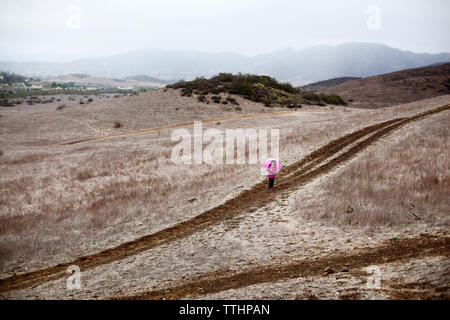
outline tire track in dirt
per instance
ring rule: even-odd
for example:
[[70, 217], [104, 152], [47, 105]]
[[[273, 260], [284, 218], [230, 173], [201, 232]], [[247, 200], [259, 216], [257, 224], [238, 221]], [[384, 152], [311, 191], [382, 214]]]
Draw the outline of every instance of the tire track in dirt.
[[342, 252], [317, 259], [303, 259], [287, 264], [279, 264], [251, 267], [243, 271], [218, 270], [214, 272], [197, 275], [191, 279], [182, 281], [172, 286], [151, 291], [143, 292], [129, 296], [120, 296], [110, 297], [110, 299], [182, 299], [188, 295], [195, 297], [203, 296], [231, 289], [236, 289], [252, 285], [275, 282], [283, 280], [305, 277], [321, 276], [326, 268], [330, 268], [338, 272], [344, 268], [350, 271], [368, 266], [401, 261], [406, 261], [417, 257], [436, 256], [450, 256], [450, 236], [440, 237], [424, 234], [419, 237], [385, 241], [379, 246], [357, 250], [351, 253]]
[[[130, 131], [117, 133], [101, 136], [93, 137], [55, 144], [56, 146], [71, 145], [86, 142], [90, 142], [108, 139], [121, 136], [141, 134], [169, 129], [172, 129], [184, 127], [193, 126], [195, 122], [187, 122], [178, 124], [152, 128]], [[317, 112], [339, 112], [337, 111], [333, 111], [325, 110], [327, 111], [315, 110], [302, 110], [298, 111], [281, 111], [277, 112], [265, 113], [250, 114], [232, 117], [227, 117], [215, 119], [202, 120], [202, 124], [206, 123], [235, 120], [251, 118], [263, 117], [267, 117], [279, 115], [287, 115], [296, 113]]]
[[[307, 177], [316, 175], [318, 172], [323, 173], [330, 171], [340, 164], [347, 161], [352, 157], [358, 154], [364, 149], [384, 136], [391, 133], [407, 124], [421, 119], [426, 116], [438, 113], [450, 109], [450, 105], [444, 105], [444, 106], [409, 117], [396, 119], [388, 121], [382, 123], [380, 127], [376, 130], [377, 125], [367, 127], [355, 132], [355, 138], [360, 138], [368, 136], [366, 139], [353, 145], [352, 144], [338, 141], [346, 137], [344, 137], [333, 141], [331, 146], [322, 150], [323, 157], [321, 158], [317, 157], [317, 159], [313, 161], [306, 167], [291, 173], [293, 177], [288, 180], [289, 186], [288, 190], [292, 190], [292, 185], [298, 186], [299, 183]], [[316, 166], [323, 160], [339, 153], [339, 150], [347, 146], [351, 146], [348, 150], [320, 166]], [[281, 187], [287, 184], [281, 180]], [[317, 149], [314, 153], [321, 149]], [[296, 181], [298, 183], [291, 183]]]
[[351, 144], [350, 140], [354, 142], [367, 135], [382, 127], [397, 123], [406, 119], [407, 118], [396, 118], [398, 119], [391, 120], [366, 127], [350, 134], [337, 139], [318, 149], [314, 151], [299, 162], [298, 166], [290, 166], [283, 171], [283, 178], [289, 178], [292, 176], [296, 176], [301, 175], [308, 171], [321, 162], [322, 162], [331, 156], [339, 152], [343, 148]]
[[[78, 258], [73, 261], [19, 275], [15, 275], [0, 280], [0, 292], [5, 292], [35, 286], [42, 283], [55, 280], [67, 276], [66, 271], [70, 265], [77, 265], [82, 272], [95, 267], [123, 259], [137, 254], [165, 243], [181, 239], [207, 228], [212, 225], [228, 220], [252, 208], [260, 208], [272, 201], [275, 197], [267, 197], [266, 188], [266, 181], [262, 181], [251, 188], [243, 191], [235, 197], [216, 207], [206, 211], [192, 218], [157, 232], [100, 252]], [[322, 147], [295, 163], [282, 169], [279, 174], [279, 183], [274, 191], [276, 193], [285, 194], [290, 190], [296, 189], [344, 162], [386, 134], [408, 123], [439, 112], [450, 109], [450, 104], [406, 118], [400, 118], [380, 123], [361, 129], [337, 139]], [[355, 145], [349, 150], [338, 157], [312, 170], [300, 169], [320, 159], [325, 160], [343, 148], [356, 142], [363, 137], [372, 134], [369, 138]], [[287, 173], [296, 173], [292, 178], [284, 178]]]

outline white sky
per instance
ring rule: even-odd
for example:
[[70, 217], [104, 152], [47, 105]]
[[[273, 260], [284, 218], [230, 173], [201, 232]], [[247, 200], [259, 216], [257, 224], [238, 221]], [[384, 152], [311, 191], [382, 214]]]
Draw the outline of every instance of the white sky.
[[[379, 42], [401, 49], [428, 53], [450, 52], [450, 1], [445, 0], [272, 0], [53, 0], [0, 0], [0, 60], [25, 60], [66, 61], [82, 57], [110, 55], [147, 47], [215, 52], [223, 51], [254, 55], [289, 47], [297, 50], [314, 45], [325, 44], [333, 45], [352, 41], [367, 42]], [[373, 4], [380, 9], [379, 29], [368, 28], [367, 24], [370, 14], [366, 11]]]

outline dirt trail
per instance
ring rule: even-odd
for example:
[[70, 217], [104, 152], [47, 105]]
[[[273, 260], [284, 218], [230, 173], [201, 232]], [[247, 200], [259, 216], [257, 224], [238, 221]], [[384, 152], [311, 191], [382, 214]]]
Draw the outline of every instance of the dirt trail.
[[[174, 129], [176, 128], [193, 126], [195, 122], [187, 122], [178, 124], [152, 128], [123, 132], [117, 133], [101, 136], [82, 139], [61, 143], [55, 144], [56, 145], [71, 145], [80, 143], [85, 142], [89, 142], [103, 140], [120, 136], [133, 135], [159, 131], [167, 129]], [[266, 117], [274, 116], [279, 115], [287, 115], [296, 113], [315, 112], [337, 112], [339, 111], [324, 110], [326, 111], [318, 110], [301, 110], [297, 111], [285, 111], [266, 113], [250, 114], [238, 116], [221, 118], [216, 119], [202, 120], [202, 123], [208, 123], [215, 122], [236, 120], [249, 118]]]
[[[73, 261], [0, 280], [0, 292], [5, 292], [33, 286], [67, 276], [66, 271], [70, 265], [77, 265], [83, 271], [132, 256], [165, 243], [184, 238], [218, 223], [235, 217], [253, 208], [259, 208], [272, 201], [278, 197], [267, 197], [266, 188], [267, 190], [266, 180], [255, 185], [251, 188], [243, 191], [235, 197], [216, 207], [202, 213], [191, 219], [154, 233], [97, 253], [81, 257]], [[292, 190], [297, 189], [317, 177], [330, 171], [382, 137], [406, 124], [420, 119], [426, 116], [438, 113], [450, 109], [450, 104], [409, 117], [396, 119], [369, 126], [335, 140], [313, 152], [299, 161], [282, 169], [278, 176], [277, 187], [273, 190], [274, 194], [286, 195]], [[339, 152], [349, 146], [351, 146], [348, 150], [340, 154]], [[337, 154], [339, 154], [336, 158], [328, 159]], [[360, 141], [362, 137], [368, 137], [364, 140]]]
[[239, 272], [226, 270], [222, 270], [195, 276], [193, 279], [180, 282], [173, 286], [129, 296], [110, 297], [114, 299], [183, 299], [186, 295], [197, 296], [202, 296], [231, 289], [235, 289], [250, 285], [274, 282], [282, 280], [303, 277], [321, 276], [326, 268], [330, 268], [336, 272], [346, 269], [350, 272], [355, 269], [397, 261], [408, 260], [418, 257], [431, 256], [450, 256], [450, 237], [437, 237], [424, 234], [419, 237], [394, 240], [389, 240], [377, 247], [367, 248], [349, 253], [343, 252], [330, 256], [322, 257], [318, 259], [304, 259], [288, 264], [279, 264], [253, 267]]

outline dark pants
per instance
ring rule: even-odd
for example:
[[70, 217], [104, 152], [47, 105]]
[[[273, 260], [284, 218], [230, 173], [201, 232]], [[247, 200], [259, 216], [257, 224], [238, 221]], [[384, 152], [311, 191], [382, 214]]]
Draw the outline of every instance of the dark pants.
[[269, 178], [269, 190], [273, 188], [274, 184], [274, 182], [275, 178]]

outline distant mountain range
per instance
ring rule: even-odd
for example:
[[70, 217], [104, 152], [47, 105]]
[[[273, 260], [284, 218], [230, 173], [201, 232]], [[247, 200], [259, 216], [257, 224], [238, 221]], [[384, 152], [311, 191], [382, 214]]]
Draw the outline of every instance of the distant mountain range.
[[133, 88], [140, 87], [163, 87], [168, 84], [176, 81], [167, 81], [158, 79], [150, 76], [144, 75], [140, 75], [122, 78], [112, 78], [97, 76], [93, 76], [85, 74], [65, 74], [63, 75], [53, 76], [49, 76], [39, 79], [46, 82], [66, 83], [69, 82], [75, 82], [79, 84], [88, 85], [128, 88], [129, 87]]
[[146, 75], [142, 74], [144, 75], [138, 75], [125, 77], [124, 80], [130, 80], [142, 82], [155, 83], [162, 83], [167, 84], [175, 82], [175, 80], [164, 80], [156, 78], [151, 76]]
[[0, 62], [0, 71], [13, 72], [30, 76], [41, 76], [80, 73], [96, 76], [122, 78], [146, 74], [156, 78], [165, 80], [178, 79], [190, 80], [198, 76], [210, 77], [220, 72], [263, 74], [271, 76], [280, 81], [288, 81], [297, 86], [333, 78], [344, 77], [367, 77], [407, 69], [421, 67], [444, 62], [450, 62], [450, 53], [430, 54], [405, 51], [374, 43], [349, 43], [336, 46], [318, 46], [298, 51], [291, 49], [286, 49], [250, 57], [234, 53], [207, 53], [201, 52], [152, 49], [145, 49], [107, 57], [82, 59], [64, 63], [55, 63], [34, 61], [30, 62], [15, 62], [7, 61]]

